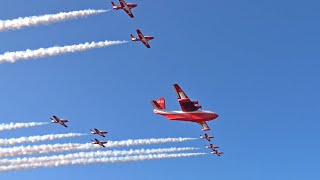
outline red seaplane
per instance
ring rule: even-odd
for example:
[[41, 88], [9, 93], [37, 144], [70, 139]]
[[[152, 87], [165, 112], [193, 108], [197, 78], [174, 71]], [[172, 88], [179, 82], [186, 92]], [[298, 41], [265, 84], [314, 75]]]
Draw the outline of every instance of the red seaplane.
[[208, 135], [206, 132], [204, 136], [200, 135], [201, 140], [202, 139], [206, 139], [210, 142], [212, 138], [213, 138], [215, 137]]
[[203, 127], [202, 131], [206, 131], [210, 130], [206, 122], [207, 121], [213, 120], [217, 118], [218, 114], [215, 113], [210, 111], [198, 110], [202, 108], [199, 104], [198, 101], [191, 101], [181, 88], [180, 88], [178, 84], [174, 84], [174, 88], [178, 98], [182, 111], [167, 111], [165, 105], [165, 100], [162, 96], [156, 101], [152, 100], [151, 103], [154, 109], [154, 113], [167, 117], [170, 120], [177, 120], [182, 121], [195, 122], [199, 124]]
[[206, 145], [205, 147], [211, 149], [212, 151], [216, 151], [217, 148], [219, 148], [219, 146], [215, 146], [212, 144], [208, 145], [210, 146]]
[[113, 2], [111, 2], [114, 10], [117, 10], [122, 9], [132, 18], [134, 18], [134, 16], [131, 11], [131, 9], [137, 7], [137, 4], [128, 3], [128, 4], [123, 0], [119, 0], [120, 6], [118, 6]]
[[50, 118], [50, 119], [52, 123], [57, 123], [67, 128], [68, 127], [65, 123], [69, 121], [67, 120], [61, 119], [54, 115], [52, 116], [54, 117]]
[[132, 41], [140, 41], [148, 48], [150, 48], [150, 46], [148, 42], [149, 41], [154, 39], [154, 37], [150, 36], [144, 36], [138, 28], [136, 31], [138, 35], [138, 38], [136, 38], [131, 34], [130, 34]]
[[216, 150], [214, 151], [212, 151], [211, 154], [219, 156], [224, 153]]
[[97, 144], [103, 147], [105, 147], [105, 145], [103, 145], [108, 143], [105, 141], [99, 141], [99, 140], [95, 138], [94, 141], [92, 139], [91, 142], [93, 144]]
[[98, 130], [97, 128], [94, 128], [94, 130], [91, 130], [90, 128], [91, 134], [95, 134], [99, 135], [103, 137], [105, 137], [105, 134], [109, 133], [107, 132]]

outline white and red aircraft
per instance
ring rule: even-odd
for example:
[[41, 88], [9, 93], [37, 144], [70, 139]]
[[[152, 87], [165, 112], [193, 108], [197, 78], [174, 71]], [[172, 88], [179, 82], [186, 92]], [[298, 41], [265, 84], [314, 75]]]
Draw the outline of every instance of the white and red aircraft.
[[103, 137], [105, 137], [105, 134], [109, 133], [107, 132], [98, 130], [97, 128], [94, 128], [94, 130], [91, 130], [90, 128], [91, 134], [95, 134], [99, 135]]
[[214, 151], [212, 151], [211, 154], [219, 156], [224, 153], [216, 150]]
[[204, 136], [200, 135], [201, 140], [202, 139], [206, 139], [210, 142], [212, 138], [215, 138], [213, 136], [209, 136], [209, 135], [205, 133], [205, 135]]
[[154, 39], [154, 37], [150, 36], [144, 36], [138, 28], [136, 31], [138, 35], [138, 38], [136, 38], [131, 34], [130, 34], [132, 41], [140, 41], [148, 48], [150, 48], [150, 46], [148, 42], [149, 41]]
[[93, 144], [97, 144], [103, 147], [105, 147], [105, 145], [103, 145], [108, 143], [105, 141], [99, 141], [99, 140], [95, 138], [94, 141], [92, 139], [91, 142]]
[[57, 123], [67, 128], [68, 127], [65, 123], [69, 121], [67, 120], [58, 118], [57, 116], [53, 115], [53, 118], [50, 118], [52, 123]]
[[117, 10], [122, 9], [132, 18], [134, 18], [134, 16], [131, 11], [131, 9], [137, 7], [137, 4], [128, 3], [128, 4], [123, 0], [119, 0], [120, 6], [118, 6], [113, 2], [111, 2], [114, 10]]
[[206, 145], [205, 147], [210, 149], [214, 151], [216, 151], [217, 148], [219, 148], [219, 146], [215, 146], [212, 144], [208, 145], [210, 146]]
[[217, 118], [218, 114], [215, 113], [210, 111], [198, 110], [202, 108], [199, 104], [198, 101], [191, 101], [188, 97], [179, 86], [178, 84], [174, 84], [174, 88], [178, 98], [182, 111], [167, 111], [165, 105], [165, 100], [162, 96], [156, 101], [151, 101], [151, 103], [154, 109], [154, 113], [167, 117], [170, 120], [177, 120], [182, 121], [195, 122], [199, 124], [203, 127], [202, 131], [206, 131], [210, 130], [206, 122], [207, 121], [213, 120]]

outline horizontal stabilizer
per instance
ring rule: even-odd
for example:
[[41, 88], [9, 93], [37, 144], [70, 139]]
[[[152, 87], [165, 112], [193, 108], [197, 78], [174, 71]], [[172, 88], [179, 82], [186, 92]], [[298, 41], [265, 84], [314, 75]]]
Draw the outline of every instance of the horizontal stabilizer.
[[157, 101], [152, 100], [151, 103], [151, 104], [155, 110], [163, 110], [163, 108], [159, 105]]

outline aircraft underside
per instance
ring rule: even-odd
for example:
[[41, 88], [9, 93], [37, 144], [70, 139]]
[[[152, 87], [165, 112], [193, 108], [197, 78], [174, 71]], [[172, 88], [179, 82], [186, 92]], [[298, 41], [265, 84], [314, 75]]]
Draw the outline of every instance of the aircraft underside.
[[200, 113], [196, 112], [198, 113], [173, 113], [159, 114], [166, 117], [170, 120], [188, 121], [194, 122], [198, 122], [209, 121], [214, 119], [218, 117], [218, 115], [214, 114]]

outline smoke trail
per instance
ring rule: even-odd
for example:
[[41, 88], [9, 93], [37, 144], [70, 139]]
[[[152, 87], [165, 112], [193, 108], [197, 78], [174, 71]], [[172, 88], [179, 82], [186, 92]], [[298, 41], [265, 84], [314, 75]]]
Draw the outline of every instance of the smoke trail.
[[92, 43], [87, 42], [83, 44], [74, 45], [62, 46], [58, 46], [46, 48], [42, 48], [35, 50], [30, 50], [11, 52], [7, 52], [1, 55], [0, 56], [0, 64], [2, 63], [9, 62], [13, 63], [19, 60], [35, 59], [40, 58], [52, 56], [63, 55], [61, 54], [71, 53], [89, 50], [89, 49], [100, 48], [114, 45], [118, 45], [124, 43], [126, 43], [126, 41], [101, 41], [99, 42], [90, 42]]
[[74, 159], [87, 158], [98, 158], [102, 157], [119, 156], [143, 155], [148, 154], [153, 154], [168, 153], [186, 151], [190, 151], [197, 150], [200, 148], [188, 147], [184, 147], [180, 148], [172, 147], [174, 148], [146, 149], [132, 150], [132, 149], [128, 151], [127, 150], [119, 151], [107, 151], [85, 152], [80, 152], [71, 154], [50, 156], [36, 157], [35, 157], [11, 159], [0, 159], [0, 165], [3, 166], [24, 164], [37, 163], [41, 162], [41, 163], [53, 161], [70, 160]]
[[27, 128], [31, 127], [45, 125], [49, 123], [45, 122], [30, 122], [28, 123], [14, 123], [4, 124], [0, 124], [0, 131], [9, 130], [17, 129], [22, 128]]
[[44, 167], [53, 167], [71, 165], [85, 165], [89, 164], [106, 163], [122, 163], [134, 161], [140, 161], [151, 160], [160, 159], [177, 158], [206, 155], [205, 154], [207, 153], [182, 153], [178, 154], [159, 154], [139, 155], [135, 156], [113, 157], [91, 158], [84, 158], [68, 160], [51, 161], [47, 162], [40, 162], [28, 164], [15, 165], [5, 166], [0, 166], [0, 172], [4, 172], [8, 171], [19, 170], [32, 169]]
[[0, 146], [6, 146], [18, 144], [25, 143], [32, 143], [42, 141], [54, 140], [58, 139], [67, 138], [72, 138], [82, 136], [86, 134], [74, 133], [69, 133], [67, 134], [51, 134], [39, 136], [34, 136], [24, 137], [16, 138], [4, 139], [0, 139]]
[[40, 25], [53, 23], [68, 20], [75, 19], [80, 17], [84, 17], [92, 15], [100, 14], [109, 11], [107, 10], [97, 10], [87, 9], [89, 10], [85, 10], [66, 12], [62, 12], [55, 14], [50, 14], [39, 16], [34, 16], [21, 18], [10, 20], [0, 20], [0, 32], [2, 31], [15, 30], [20, 29], [24, 27], [35, 26]]
[[[41, 145], [29, 146], [21, 146], [9, 148], [0, 148], [0, 158], [12, 156], [28, 155], [37, 154], [51, 153], [68, 151], [89, 150], [103, 148], [98, 145], [94, 145], [90, 143], [81, 144], [77, 143], [68, 143], [66, 144]], [[105, 145], [107, 149], [108, 148], [124, 147], [140, 145], [159, 144], [165, 143], [180, 142], [188, 141], [192, 140], [196, 140], [198, 138], [159, 138], [157, 139], [153, 138], [151, 139], [124, 140], [122, 141], [110, 141]]]

